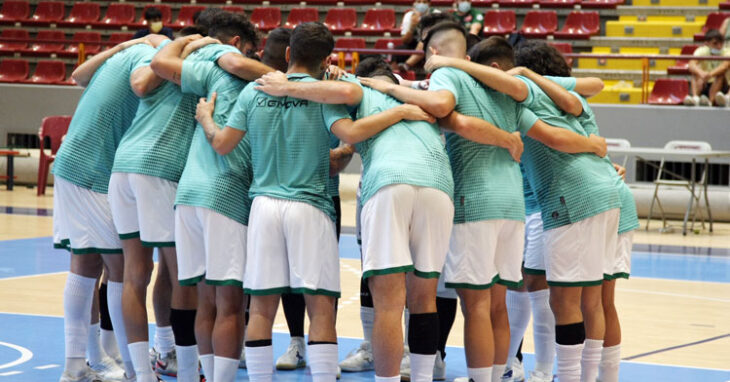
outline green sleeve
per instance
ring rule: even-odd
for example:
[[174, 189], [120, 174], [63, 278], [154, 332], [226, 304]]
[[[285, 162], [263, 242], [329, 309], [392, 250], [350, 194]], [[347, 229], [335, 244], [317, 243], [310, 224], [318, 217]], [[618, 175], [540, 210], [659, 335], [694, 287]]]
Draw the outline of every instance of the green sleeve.
[[211, 75], [216, 68], [214, 63], [207, 61], [195, 61], [186, 59], [183, 62], [181, 78], [181, 89], [183, 93], [191, 93], [200, 96], [207, 96], [210, 83]]
[[231, 112], [226, 125], [238, 130], [247, 131], [247, 116], [251, 98], [255, 92], [251, 86], [247, 86], [240, 94], [236, 103], [232, 111]]
[[544, 77], [556, 83], [565, 89], [571, 91], [575, 90], [576, 82], [577, 84], [577, 79], [574, 77], [566, 77], [550, 76], [546, 76]]
[[518, 114], [517, 129], [521, 134], [522, 136], [526, 136], [528, 132], [535, 124], [538, 120], [538, 117], [529, 109], [521, 105], [517, 105], [518, 109]]
[[332, 125], [339, 120], [344, 119], [351, 119], [350, 115], [345, 105], [337, 104], [321, 104], [323, 118], [327, 129], [331, 131]]
[[457, 72], [452, 68], [440, 68], [433, 73], [430, 79], [429, 90], [430, 91], [446, 90], [452, 93], [455, 99], [455, 104], [459, 105], [459, 91], [461, 82], [458, 77]]
[[533, 82], [525, 77], [520, 75], [515, 76], [527, 84], [528, 94], [526, 98], [526, 99], [521, 102], [522, 105], [528, 108], [532, 108], [535, 98], [534, 90], [537, 85]]

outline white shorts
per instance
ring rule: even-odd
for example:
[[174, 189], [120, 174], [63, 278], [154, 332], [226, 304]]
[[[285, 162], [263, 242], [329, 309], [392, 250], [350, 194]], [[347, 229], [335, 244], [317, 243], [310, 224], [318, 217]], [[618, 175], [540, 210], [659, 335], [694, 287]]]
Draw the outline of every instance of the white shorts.
[[444, 274], [442, 273], [439, 278], [438, 282], [437, 291], [437, 297], [442, 298], [458, 299], [458, 296], [455, 289], [451, 288], [447, 288], [445, 283]]
[[235, 285], [242, 288], [245, 266], [247, 234], [247, 226], [207, 208], [182, 205], [177, 205], [175, 212], [175, 234], [178, 270], [178, 279], [181, 285], [194, 285], [204, 279], [207, 284], [220, 286], [229, 285]]
[[524, 222], [519, 221], [498, 219], [455, 224], [452, 232], [449, 251], [444, 269], [444, 275], [447, 288], [488, 289], [495, 282], [511, 287], [520, 287], [522, 280], [521, 268], [524, 245]]
[[363, 277], [413, 271], [418, 277], [435, 278], [439, 276], [443, 268], [453, 221], [454, 207], [450, 197], [445, 193], [437, 189], [403, 184], [394, 184], [379, 189], [364, 205], [361, 212], [362, 240]]
[[603, 264], [608, 255], [616, 252], [619, 209], [613, 209], [574, 223], [549, 230], [543, 232], [545, 252], [546, 273], [548, 284], [552, 286], [593, 286], [600, 285], [603, 280]]
[[264, 196], [256, 196], [253, 201], [250, 214], [247, 247], [247, 260], [244, 285], [245, 292], [254, 295], [268, 295], [288, 292], [325, 295], [340, 297], [340, 269], [338, 249], [334, 221], [320, 209], [303, 202], [280, 199]]
[[69, 249], [75, 254], [121, 254], [123, 249], [115, 230], [107, 195], [99, 193], [80, 187], [61, 178], [56, 176], [54, 187], [54, 207], [53, 211], [54, 247]]
[[616, 250], [613, 257], [609, 256], [604, 265], [604, 280], [611, 280], [619, 278], [629, 278], [631, 266], [631, 257], [633, 241], [634, 231], [628, 231], [618, 235]]
[[525, 229], [524, 263], [523, 265], [524, 273], [534, 275], [545, 275], [545, 256], [543, 240], [543, 225], [540, 212], [529, 215], [526, 216]]
[[175, 220], [174, 205], [177, 183], [156, 177], [131, 173], [112, 173], [109, 185], [109, 201], [117, 232], [122, 240], [140, 238], [144, 246], [151, 247], [171, 247], [175, 245], [174, 229]]

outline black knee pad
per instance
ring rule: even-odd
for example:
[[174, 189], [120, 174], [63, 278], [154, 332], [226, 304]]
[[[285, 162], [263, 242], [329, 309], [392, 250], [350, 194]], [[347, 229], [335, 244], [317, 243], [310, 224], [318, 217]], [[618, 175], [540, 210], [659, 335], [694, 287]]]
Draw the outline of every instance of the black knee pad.
[[260, 340], [246, 341], [244, 345], [246, 347], [252, 348], [255, 347], [261, 347], [272, 346], [272, 340], [270, 339], [264, 339]]
[[579, 322], [579, 323], [563, 325], [556, 325], [556, 340], [557, 344], [564, 345], [576, 345], [584, 343], [586, 334], [585, 333], [585, 329], [584, 322]]
[[408, 341], [410, 352], [414, 354], [418, 354], [429, 355], [437, 353], [439, 338], [439, 322], [438, 313], [429, 313], [415, 314], [411, 313], [409, 321]]
[[102, 283], [99, 289], [99, 300], [100, 322], [100, 328], [104, 330], [113, 331], [113, 327], [108, 308], [107, 291], [107, 284]]
[[179, 346], [189, 346], [196, 345], [195, 332], [195, 322], [196, 310], [187, 310], [171, 309], [170, 316], [170, 320], [175, 339], [175, 344]]
[[362, 278], [361, 277], [360, 288], [360, 303], [362, 307], [366, 307], [373, 308], [373, 303], [372, 298], [367, 280]]

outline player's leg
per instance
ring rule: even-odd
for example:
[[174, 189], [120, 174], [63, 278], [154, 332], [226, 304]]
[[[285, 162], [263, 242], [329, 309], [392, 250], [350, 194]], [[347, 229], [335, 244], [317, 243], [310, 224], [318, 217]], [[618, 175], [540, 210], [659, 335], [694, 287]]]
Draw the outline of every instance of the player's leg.
[[195, 324], [195, 334], [202, 371], [207, 380], [213, 380], [214, 372], [214, 354], [213, 341], [212, 337], [216, 318], [216, 287], [200, 281], [197, 285], [198, 291], [198, 303]]
[[386, 381], [391, 380], [400, 381], [400, 363], [403, 351], [403, 336], [401, 324], [401, 319], [405, 306], [406, 294], [404, 273], [391, 273], [393, 274], [375, 275], [367, 279], [372, 296], [374, 310], [374, 314], [372, 351], [374, 356], [376, 380]]
[[491, 292], [487, 289], [458, 288], [457, 292], [461, 300], [462, 313], [464, 317], [464, 343], [469, 379], [478, 382], [488, 382], [492, 381], [494, 353], [494, 341], [491, 320]]
[[[90, 315], [90, 325], [87, 339], [86, 356], [87, 362], [91, 365], [101, 363], [105, 355], [101, 346], [100, 335], [100, 320], [98, 286], [99, 280], [101, 279], [101, 275], [97, 280], [94, 286], [94, 294], [92, 300], [92, 307]], [[103, 266], [102, 268], [102, 275], [103, 273]]]
[[363, 341], [358, 348], [350, 352], [348, 355], [339, 365], [342, 371], [347, 372], [356, 372], [374, 370], [374, 366], [372, 348], [372, 336], [374, 317], [374, 313], [372, 297], [366, 280], [361, 277], [360, 284], [360, 318], [364, 337]]
[[508, 314], [510, 333], [510, 340], [505, 375], [515, 381], [522, 381], [524, 378], [524, 371], [521, 364], [522, 360], [521, 349], [524, 335], [530, 320], [531, 313], [529, 297], [526, 287], [523, 285], [516, 289], [508, 288], [506, 299], [506, 305]]
[[[121, 357], [119, 351], [114, 332], [114, 328], [109, 311], [108, 300], [107, 295], [109, 275], [109, 268], [105, 262], [99, 289], [98, 288], [99, 301], [100, 323], [100, 339], [102, 347], [105, 353], [119, 365], [122, 365]], [[118, 256], [117, 257], [122, 258], [122, 256]]]
[[309, 350], [309, 362], [312, 374], [313, 381], [335, 381], [337, 373], [337, 337], [335, 327], [335, 305], [336, 297], [324, 295], [305, 294], [304, 296], [307, 306], [307, 310], [310, 322], [309, 333], [309, 341], [307, 346]]
[[134, 370], [127, 344], [126, 328], [123, 317], [122, 306], [123, 281], [124, 261], [124, 256], [118, 254], [108, 255], [104, 254], [102, 257], [108, 273], [107, 289], [106, 293], [110, 319], [114, 328], [113, 334], [115, 339], [124, 370], [127, 377], [134, 377]]
[[434, 366], [434, 380], [444, 380], [446, 377], [446, 366], [445, 362], [446, 352], [446, 346], [450, 332], [456, 317], [457, 303], [458, 296], [456, 294], [455, 290], [442, 287], [442, 277], [440, 277], [437, 293], [436, 303], [439, 322], [439, 338], [437, 355]]
[[509, 320], [506, 305], [506, 295], [507, 287], [500, 284], [494, 284], [490, 290], [491, 296], [490, 300], [491, 306], [491, 312], [490, 316], [491, 320], [494, 339], [494, 359], [492, 381], [500, 381], [502, 376], [505, 372], [509, 350], [510, 336]]
[[558, 363], [557, 374], [560, 381], [579, 382], [581, 374], [581, 366], [580, 362], [585, 340], [585, 326], [580, 307], [582, 287], [566, 287], [550, 286], [550, 305], [555, 317], [556, 353]]
[[277, 359], [276, 364], [276, 368], [280, 370], [292, 370], [306, 366], [306, 348], [304, 338], [304, 328], [305, 300], [303, 294], [293, 293], [285, 293], [281, 295], [283, 309], [290, 335], [290, 343], [286, 352]]
[[243, 289], [237, 285], [222, 285], [216, 287], [216, 319], [213, 334], [213, 347], [215, 351], [214, 368], [214, 381], [228, 382], [235, 379], [238, 368], [240, 356], [242, 350], [243, 322], [244, 309], [243, 302]]
[[[157, 270], [156, 275], [152, 289], [152, 303], [155, 320], [155, 331], [153, 343], [153, 348], [151, 352], [151, 361], [157, 369], [157, 363], [158, 359], [162, 358], [166, 359], [170, 358], [175, 349], [175, 341], [170, 318], [171, 313], [172, 287], [166, 260], [164, 256], [158, 256]], [[162, 362], [163, 367], [169, 362]]]

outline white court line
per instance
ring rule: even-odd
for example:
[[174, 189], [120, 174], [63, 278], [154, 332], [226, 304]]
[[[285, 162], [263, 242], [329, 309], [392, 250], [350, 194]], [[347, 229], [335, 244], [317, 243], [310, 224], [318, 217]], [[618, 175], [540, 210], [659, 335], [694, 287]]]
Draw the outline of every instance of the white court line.
[[23, 372], [17, 371], [10, 371], [8, 372], [0, 373], [0, 376], [9, 376], [21, 374]]
[[650, 291], [637, 289], [625, 288], [616, 288], [617, 291], [624, 292], [629, 292], [646, 294], [650, 294], [666, 296], [675, 297], [679, 297], [718, 302], [730, 303], [730, 299], [726, 299], [710, 297], [707, 297], [692, 295], [667, 292]]
[[0, 341], [0, 345], [8, 347], [17, 351], [21, 353], [21, 356], [17, 359], [8, 363], [0, 365], [0, 369], [10, 368], [21, 364], [26, 362], [33, 358], [33, 353], [29, 350], [21, 346]]
[[55, 364], [50, 364], [46, 365], [38, 366], [34, 367], [34, 369], [43, 370], [47, 369], [56, 368], [60, 366], [61, 365]]
[[42, 276], [46, 276], [64, 274], [70, 272], [68, 271], [58, 271], [60, 272], [42, 273], [34, 274], [30, 275], [16, 276], [1, 278], [0, 277], [0, 282], [7, 280], [15, 280], [29, 278]]

